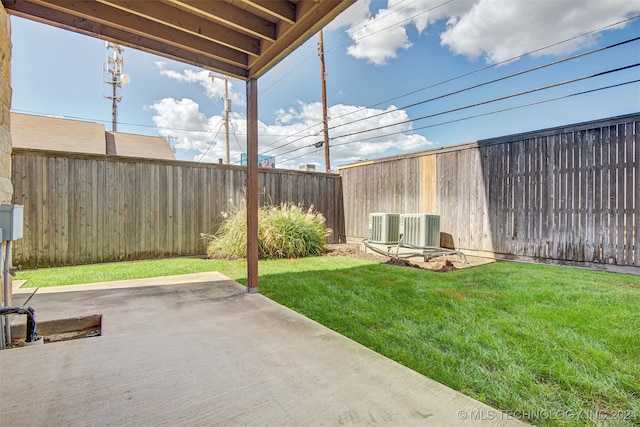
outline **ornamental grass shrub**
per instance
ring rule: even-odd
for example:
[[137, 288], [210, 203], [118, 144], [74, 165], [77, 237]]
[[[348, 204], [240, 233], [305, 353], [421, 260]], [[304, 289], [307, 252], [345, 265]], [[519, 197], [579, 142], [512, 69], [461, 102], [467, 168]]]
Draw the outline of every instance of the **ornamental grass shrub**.
[[[283, 203], [277, 206], [267, 205], [259, 209], [258, 216], [258, 250], [260, 259], [297, 258], [321, 254], [327, 241], [327, 237], [330, 231], [325, 225], [326, 221], [323, 215], [315, 210], [313, 206], [305, 210], [301, 205], [292, 203]], [[207, 257], [218, 259], [230, 259], [245, 258], [247, 253], [246, 236], [247, 231], [246, 220], [247, 215], [246, 206], [235, 208], [232, 212], [222, 214], [225, 219], [215, 235], [202, 235], [207, 241]]]

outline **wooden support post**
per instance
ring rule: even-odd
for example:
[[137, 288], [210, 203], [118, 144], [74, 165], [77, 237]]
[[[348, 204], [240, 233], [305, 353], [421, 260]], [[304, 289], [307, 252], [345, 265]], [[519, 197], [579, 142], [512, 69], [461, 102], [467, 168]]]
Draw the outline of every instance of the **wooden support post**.
[[247, 81], [247, 176], [247, 254], [248, 282], [247, 291], [250, 293], [258, 293], [258, 203], [259, 199], [258, 192], [258, 125], [257, 102], [257, 79], [251, 79]]

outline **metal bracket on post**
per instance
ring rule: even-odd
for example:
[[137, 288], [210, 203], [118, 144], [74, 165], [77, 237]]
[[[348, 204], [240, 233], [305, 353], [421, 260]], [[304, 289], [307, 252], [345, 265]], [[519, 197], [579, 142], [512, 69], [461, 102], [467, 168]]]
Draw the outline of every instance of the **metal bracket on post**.
[[[10, 283], [11, 251], [11, 245], [12, 241], [23, 238], [23, 205], [2, 204], [0, 207], [0, 228], [2, 232], [0, 237], [0, 241], [4, 241], [6, 245], [5, 249], [3, 275], [3, 297], [4, 301], [2, 309], [6, 309], [10, 307], [11, 292]], [[0, 323], [3, 327], [2, 342], [0, 349], [5, 349], [5, 344], [10, 347], [12, 339], [9, 314], [4, 314]]]

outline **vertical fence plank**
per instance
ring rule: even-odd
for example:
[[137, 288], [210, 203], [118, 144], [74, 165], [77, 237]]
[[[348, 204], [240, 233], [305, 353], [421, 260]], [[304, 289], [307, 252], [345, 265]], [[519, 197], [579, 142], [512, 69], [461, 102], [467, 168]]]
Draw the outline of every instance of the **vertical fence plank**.
[[57, 165], [57, 170], [58, 196], [56, 200], [56, 214], [59, 218], [56, 236], [56, 241], [60, 246], [56, 245], [59, 258], [58, 262], [65, 266], [65, 259], [67, 264], [71, 264], [73, 259], [68, 252], [70, 247], [72, 247], [71, 232], [69, 225], [69, 217], [70, 207], [68, 197], [69, 199], [70, 188], [64, 184], [68, 182], [68, 159], [58, 158]]
[[634, 186], [635, 190], [634, 199], [634, 205], [635, 211], [633, 216], [634, 222], [634, 232], [632, 238], [633, 246], [635, 246], [634, 260], [634, 264], [636, 267], [640, 267], [640, 120], [635, 122], [633, 136], [634, 152], [633, 163], [634, 169], [633, 173], [634, 177]]
[[594, 245], [594, 218], [593, 214], [594, 200], [594, 179], [593, 156], [593, 140], [592, 135], [594, 130], [583, 131], [583, 137], [582, 146], [583, 151], [582, 155], [583, 169], [583, 181], [584, 213], [585, 220], [584, 225], [585, 245], [583, 255], [583, 261], [593, 261], [592, 257]]
[[488, 237], [493, 240], [494, 250], [498, 253], [508, 253], [506, 242], [508, 237], [507, 229], [508, 211], [509, 207], [507, 202], [509, 190], [507, 180], [508, 178], [506, 165], [508, 160], [507, 150], [508, 146], [506, 143], [493, 146], [494, 157], [490, 156], [484, 161], [484, 167], [490, 169], [492, 183], [493, 181], [498, 192], [493, 197], [489, 196], [487, 201], [493, 222], [492, 229], [494, 234]]
[[602, 140], [601, 135], [602, 131], [599, 127], [586, 134], [589, 141], [589, 149], [591, 153], [589, 157], [591, 162], [590, 168], [591, 184], [586, 193], [591, 195], [589, 202], [590, 209], [589, 216], [591, 218], [589, 238], [591, 242], [591, 250], [588, 254], [588, 261], [597, 262], [601, 262], [602, 258], [601, 252], [602, 242], [600, 229], [602, 231], [602, 169], [601, 165], [602, 161]]
[[549, 243], [549, 247], [547, 256], [551, 257], [551, 254], [556, 254], [559, 246], [560, 222], [560, 205], [561, 201], [560, 188], [561, 183], [560, 176], [560, 136], [557, 134], [549, 138], [551, 142], [549, 164], [549, 176], [548, 180], [551, 186], [551, 193], [550, 208], [552, 221], [548, 237]]
[[625, 128], [624, 124], [617, 125], [616, 152], [617, 198], [617, 208], [615, 213], [616, 217], [616, 264], [624, 264], [625, 250], [624, 238], [625, 234], [625, 216], [626, 200], [625, 181], [626, 183], [624, 166], [625, 162]]
[[635, 265], [634, 254], [634, 217], [637, 217], [637, 211], [634, 216], [634, 176], [633, 172], [634, 166], [634, 127], [633, 123], [627, 123], [623, 125], [624, 127], [624, 147], [625, 151], [624, 156], [624, 163], [621, 172], [625, 182], [625, 186], [624, 227], [624, 236], [621, 237], [624, 242], [624, 265]]
[[602, 221], [603, 227], [602, 231], [603, 251], [602, 258], [604, 263], [608, 263], [612, 252], [611, 233], [611, 220], [612, 206], [615, 196], [615, 189], [612, 190], [611, 157], [611, 126], [602, 127], [603, 134], [602, 157], [602, 194], [603, 210]]
[[538, 248], [538, 256], [542, 258], [548, 258], [548, 241], [547, 237], [549, 232], [549, 209], [551, 204], [548, 202], [550, 198], [550, 184], [547, 180], [548, 176], [548, 170], [549, 145], [547, 136], [544, 136], [539, 139], [539, 150], [540, 150], [538, 166], [538, 185], [539, 189], [538, 208], [540, 218], [539, 223]]
[[582, 188], [584, 183], [582, 182], [583, 176], [582, 149], [582, 141], [580, 132], [572, 132], [573, 142], [573, 201], [574, 223], [573, 232], [571, 240], [571, 244], [573, 252], [570, 258], [580, 261], [584, 261], [584, 231], [583, 222], [584, 224], [583, 206], [584, 198]]
[[556, 253], [560, 259], [566, 259], [566, 240], [569, 224], [568, 214], [569, 214], [567, 193], [568, 189], [568, 142], [565, 134], [561, 134], [559, 142], [559, 182], [559, 201], [558, 232], [557, 237], [558, 245]]

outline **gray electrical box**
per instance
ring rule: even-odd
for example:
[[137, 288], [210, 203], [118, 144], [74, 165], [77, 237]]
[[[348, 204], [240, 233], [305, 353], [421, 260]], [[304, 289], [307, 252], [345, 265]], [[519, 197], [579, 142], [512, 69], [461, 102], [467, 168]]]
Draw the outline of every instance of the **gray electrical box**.
[[2, 240], [9, 241], [20, 239], [23, 237], [23, 205], [0, 205], [0, 227], [2, 230]]

